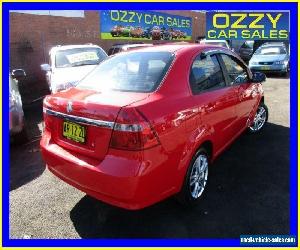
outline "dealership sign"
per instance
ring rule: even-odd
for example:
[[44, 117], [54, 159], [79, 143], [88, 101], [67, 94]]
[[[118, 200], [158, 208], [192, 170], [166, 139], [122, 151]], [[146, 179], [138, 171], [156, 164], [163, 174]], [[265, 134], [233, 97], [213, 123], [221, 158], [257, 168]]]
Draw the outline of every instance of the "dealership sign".
[[153, 40], [191, 40], [192, 34], [192, 19], [188, 17], [157, 12], [147, 11], [121, 10], [101, 10], [100, 15], [101, 39], [118, 39]]
[[242, 39], [251, 40], [285, 40], [289, 39], [289, 12], [282, 11], [280, 12], [264, 12], [261, 11], [257, 12], [206, 12], [206, 39], [223, 39], [221, 40], [235, 39], [244, 40]]

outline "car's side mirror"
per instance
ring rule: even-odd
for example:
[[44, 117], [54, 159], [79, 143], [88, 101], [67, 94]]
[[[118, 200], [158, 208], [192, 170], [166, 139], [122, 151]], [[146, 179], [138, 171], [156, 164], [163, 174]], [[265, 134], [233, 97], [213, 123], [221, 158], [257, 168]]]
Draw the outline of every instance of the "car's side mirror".
[[11, 75], [14, 79], [19, 80], [21, 80], [25, 78], [26, 76], [26, 74], [24, 70], [22, 69], [15, 69], [13, 70], [12, 71]]
[[39, 67], [41, 67], [41, 70], [46, 71], [46, 72], [51, 71], [51, 66], [48, 64], [43, 64]]
[[254, 72], [252, 78], [252, 82], [257, 83], [263, 82], [266, 81], [266, 75], [264, 73], [260, 72]]

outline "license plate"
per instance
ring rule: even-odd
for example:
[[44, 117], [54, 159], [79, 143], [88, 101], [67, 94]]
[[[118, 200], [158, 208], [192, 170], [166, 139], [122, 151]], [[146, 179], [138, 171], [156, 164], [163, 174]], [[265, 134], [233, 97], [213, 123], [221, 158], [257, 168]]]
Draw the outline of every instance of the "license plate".
[[85, 127], [78, 124], [65, 121], [64, 123], [63, 121], [63, 136], [68, 139], [75, 141], [75, 142], [84, 143], [86, 139], [86, 129]]
[[269, 70], [271, 68], [268, 66], [262, 66], [262, 70]]

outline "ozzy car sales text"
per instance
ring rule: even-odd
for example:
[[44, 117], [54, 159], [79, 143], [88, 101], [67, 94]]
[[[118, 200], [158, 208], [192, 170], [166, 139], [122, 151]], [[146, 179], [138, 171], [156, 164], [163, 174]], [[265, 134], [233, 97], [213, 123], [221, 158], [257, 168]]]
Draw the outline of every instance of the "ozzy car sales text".
[[148, 25], [154, 25], [161, 26], [166, 25], [169, 27], [186, 28], [190, 28], [191, 26], [191, 21], [189, 18], [183, 19], [185, 18], [178, 18], [175, 16], [169, 16], [148, 12], [150, 13], [144, 13], [135, 11], [117, 10], [111, 10], [110, 13], [110, 17], [112, 21], [121, 22], [130, 24], [131, 23], [144, 23]]
[[242, 12], [208, 12], [206, 15], [207, 26], [206, 33], [206, 39], [249, 39], [253, 40], [266, 39], [289, 39], [289, 12], [264, 12], [266, 13], [258, 12], [248, 12], [250, 13]]

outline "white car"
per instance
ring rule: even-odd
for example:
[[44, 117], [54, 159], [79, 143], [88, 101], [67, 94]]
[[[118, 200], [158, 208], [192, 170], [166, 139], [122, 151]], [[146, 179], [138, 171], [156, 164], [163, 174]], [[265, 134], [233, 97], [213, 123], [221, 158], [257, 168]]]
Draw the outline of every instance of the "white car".
[[23, 143], [28, 140], [27, 139], [27, 134], [25, 128], [24, 118], [24, 114], [22, 105], [22, 101], [18, 86], [18, 80], [20, 80], [24, 79], [26, 75], [24, 70], [20, 69], [16, 69], [12, 71], [12, 72], [9, 76], [9, 124], [10, 136], [14, 138], [18, 143]]
[[202, 44], [214, 45], [224, 47], [228, 49], [230, 49], [230, 47], [227, 41], [225, 40], [210, 40], [202, 39], [204, 40], [200, 40], [199, 43]]
[[97, 66], [102, 61], [107, 58], [106, 52], [100, 47], [96, 45], [89, 44], [85, 45], [74, 45], [56, 46], [51, 49], [49, 53], [49, 64], [42, 64], [41, 69], [46, 72], [46, 79], [49, 86], [50, 92], [55, 93], [67, 89], [74, 86], [83, 78]]

